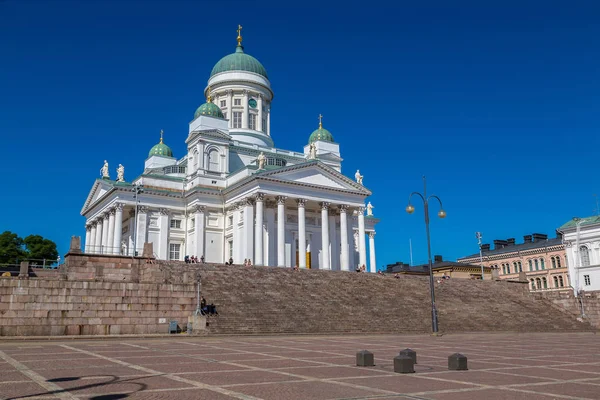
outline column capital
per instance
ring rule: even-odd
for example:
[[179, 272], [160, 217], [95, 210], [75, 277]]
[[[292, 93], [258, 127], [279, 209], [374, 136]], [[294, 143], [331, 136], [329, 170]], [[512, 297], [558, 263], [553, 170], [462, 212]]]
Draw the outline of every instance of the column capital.
[[146, 206], [138, 206], [138, 213], [147, 213], [148, 211], [148, 207]]
[[249, 91], [245, 89], [242, 91], [242, 92], [244, 96], [248, 96], [249, 95]]
[[366, 207], [362, 206], [358, 206], [360, 207], [357, 207], [357, 211], [359, 215], [364, 215], [364, 210], [365, 212]]
[[108, 219], [110, 215], [110, 210], [105, 211], [103, 214], [102, 212], [102, 216], [104, 219]]
[[202, 205], [196, 205], [193, 207], [193, 211], [196, 213], [204, 213], [206, 209], [206, 206]]
[[90, 223], [85, 225], [86, 229], [86, 231], [91, 231], [93, 223]]
[[341, 213], [346, 213], [349, 207], [348, 205], [342, 204], [338, 206], [340, 214]]
[[276, 197], [277, 203], [278, 205], [282, 205], [286, 203], [285, 202], [287, 198], [286, 196], [278, 196]]
[[168, 209], [164, 208], [159, 208], [158, 210], [161, 216], [162, 215], [169, 215], [170, 211]]
[[112, 207], [108, 212], [109, 217], [111, 215], [115, 215], [116, 211], [116, 207]]
[[116, 211], [122, 211], [124, 207], [124, 204], [119, 202], [116, 202], [114, 206]]
[[130, 209], [129, 212], [129, 217], [134, 217], [135, 215], [135, 211], [134, 209]]
[[233, 94], [233, 90], [229, 89], [230, 90], [226, 90], [226, 94], [229, 96], [232, 96]]
[[330, 206], [331, 203], [327, 202], [322, 202], [318, 204], [321, 206], [322, 210], [328, 210]]
[[249, 197], [240, 201], [239, 203], [241, 207], [253, 206], [253, 198]]
[[368, 232], [369, 237], [370, 239], [374, 239], [376, 232], [372, 231], [370, 232]]
[[304, 208], [306, 204], [307, 200], [308, 199], [301, 198], [297, 198], [299, 199], [296, 199], [297, 204], [299, 208]]
[[260, 192], [255, 194], [255, 201], [258, 202], [263, 202], [265, 198], [265, 194]]

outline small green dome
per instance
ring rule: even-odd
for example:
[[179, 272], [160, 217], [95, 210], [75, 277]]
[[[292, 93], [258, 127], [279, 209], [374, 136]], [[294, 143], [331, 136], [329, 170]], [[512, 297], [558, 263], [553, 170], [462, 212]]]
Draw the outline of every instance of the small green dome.
[[173, 157], [173, 155], [172, 151], [170, 147], [163, 143], [163, 132], [161, 129], [161, 135], [160, 142], [151, 148], [148, 158], [149, 157], [155, 156]]
[[198, 107], [194, 115], [194, 119], [198, 118], [199, 116], [204, 115], [220, 118], [224, 118], [224, 116], [220, 108], [209, 100], [205, 103]]
[[266, 70], [260, 62], [255, 58], [243, 52], [243, 47], [240, 43], [236, 48], [235, 53], [227, 55], [217, 62], [213, 68], [210, 77], [222, 72], [233, 71], [244, 71], [256, 73], [268, 79], [268, 76]]
[[314, 131], [313, 131], [309, 138], [309, 143], [314, 143], [312, 142], [319, 141], [334, 142], [333, 136], [332, 135], [328, 130], [323, 128], [320, 128]]

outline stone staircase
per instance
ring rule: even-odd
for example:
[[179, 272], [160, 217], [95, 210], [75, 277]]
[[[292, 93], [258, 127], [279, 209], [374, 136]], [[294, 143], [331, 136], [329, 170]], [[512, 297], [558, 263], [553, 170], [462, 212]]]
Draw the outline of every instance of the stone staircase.
[[[218, 334], [327, 333], [394, 333], [425, 333], [431, 331], [431, 312], [428, 277], [402, 275], [398, 280], [390, 275], [380, 275], [351, 272], [308, 270], [295, 271], [285, 268], [229, 266], [202, 264], [162, 265], [162, 270], [169, 270], [165, 277], [201, 274], [202, 294], [208, 302], [216, 304], [219, 316], [209, 318], [209, 332]], [[440, 332], [508, 331], [520, 332], [590, 330], [589, 324], [579, 322], [572, 316], [553, 307], [550, 301], [530, 295], [525, 284], [511, 282], [450, 279], [435, 284]]]

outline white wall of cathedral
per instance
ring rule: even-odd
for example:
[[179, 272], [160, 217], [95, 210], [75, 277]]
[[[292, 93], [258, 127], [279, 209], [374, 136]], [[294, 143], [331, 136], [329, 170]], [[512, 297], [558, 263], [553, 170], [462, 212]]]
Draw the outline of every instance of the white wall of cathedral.
[[222, 119], [209, 116], [202, 116], [202, 115], [190, 122], [189, 127], [189, 132], [190, 134], [195, 131], [207, 130], [212, 129], [217, 129], [227, 133], [229, 126], [227, 119]]

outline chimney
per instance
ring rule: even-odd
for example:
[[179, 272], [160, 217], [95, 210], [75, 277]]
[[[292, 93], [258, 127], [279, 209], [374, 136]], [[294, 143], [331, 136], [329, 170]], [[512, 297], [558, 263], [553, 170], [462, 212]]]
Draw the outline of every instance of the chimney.
[[443, 260], [443, 259], [442, 255], [434, 255], [434, 263], [442, 262]]
[[490, 251], [490, 244], [482, 244], [481, 246], [481, 250], [484, 251]]
[[532, 241], [532, 235], [524, 235], [524, 243], [531, 243]]
[[561, 232], [557, 229], [556, 232], [556, 237], [557, 239], [561, 239], [562, 241], [563, 237], [563, 233]]
[[507, 246], [511, 246], [515, 245], [515, 238], [508, 238], [507, 240], [506, 238]]
[[533, 242], [535, 243], [547, 240], [547, 234], [534, 233], [532, 234]]
[[502, 249], [502, 248], [506, 247], [507, 243], [505, 240], [494, 240], [494, 250]]

